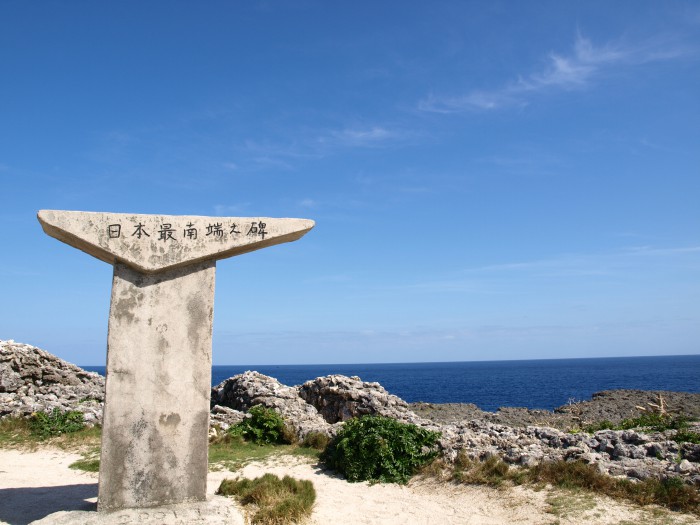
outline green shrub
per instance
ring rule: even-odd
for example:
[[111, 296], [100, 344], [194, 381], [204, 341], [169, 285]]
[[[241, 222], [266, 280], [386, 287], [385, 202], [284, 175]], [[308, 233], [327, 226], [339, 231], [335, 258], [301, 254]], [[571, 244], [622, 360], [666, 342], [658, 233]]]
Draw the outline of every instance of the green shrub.
[[284, 421], [280, 415], [274, 410], [260, 405], [255, 405], [249, 411], [250, 417], [229, 428], [228, 434], [232, 437], [241, 436], [248, 440], [260, 445], [264, 445], [285, 442], [285, 426]]
[[677, 431], [673, 438], [679, 444], [688, 442], [686, 443], [700, 444], [700, 433], [688, 430], [682, 429]]
[[244, 437], [244, 433], [247, 429], [242, 424], [242, 422], [236, 424], [231, 426], [220, 436], [214, 439], [212, 443], [240, 443], [245, 441]]
[[268, 473], [259, 478], [234, 480], [224, 479], [216, 493], [227, 496], [236, 496], [243, 506], [254, 504], [257, 508], [251, 518], [251, 523], [276, 525], [280, 524], [295, 523], [310, 515], [316, 498], [316, 493], [311, 481], [305, 480], [299, 480], [286, 476], [282, 479], [272, 474]]
[[412, 424], [405, 424], [389, 418], [380, 416], [364, 416], [359, 418], [348, 420], [338, 434], [330, 443], [320, 458], [329, 467], [343, 474], [348, 481], [395, 482], [405, 484], [414, 473], [437, 456], [437, 442], [440, 436], [438, 432], [429, 431]]
[[624, 430], [641, 427], [647, 427], [657, 431], [663, 431], [680, 427], [687, 424], [685, 418], [677, 420], [666, 414], [652, 413], [645, 413], [635, 418], [630, 418], [622, 420], [619, 427]]
[[85, 426], [83, 413], [76, 411], [61, 412], [58, 408], [55, 408], [49, 413], [41, 411], [33, 414], [30, 423], [30, 427], [32, 434], [42, 439], [67, 433], [76, 432], [82, 430]]

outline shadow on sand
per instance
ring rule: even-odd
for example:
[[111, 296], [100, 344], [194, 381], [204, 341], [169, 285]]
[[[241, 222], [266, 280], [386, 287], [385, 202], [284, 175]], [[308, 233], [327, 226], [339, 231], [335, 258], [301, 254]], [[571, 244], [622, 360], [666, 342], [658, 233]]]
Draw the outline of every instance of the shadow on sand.
[[7, 488], [0, 489], [0, 522], [6, 522], [12, 525], [25, 525], [35, 520], [39, 520], [52, 513], [60, 511], [89, 510], [96, 510], [96, 502], [86, 501], [91, 498], [96, 498], [98, 493], [98, 484], [93, 482], [88, 484], [81, 484], [45, 487]]

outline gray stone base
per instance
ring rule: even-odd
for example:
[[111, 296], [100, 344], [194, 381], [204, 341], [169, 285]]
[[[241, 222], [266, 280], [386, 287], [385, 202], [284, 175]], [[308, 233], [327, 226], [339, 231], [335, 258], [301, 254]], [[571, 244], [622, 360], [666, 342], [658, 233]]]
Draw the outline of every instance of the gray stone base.
[[51, 514], [39, 520], [31, 522], [32, 525], [132, 525], [244, 525], [245, 521], [243, 514], [232, 499], [220, 496], [213, 496], [210, 500], [202, 502], [180, 504], [149, 508], [135, 509], [124, 509], [112, 512], [80, 511], [62, 511]]

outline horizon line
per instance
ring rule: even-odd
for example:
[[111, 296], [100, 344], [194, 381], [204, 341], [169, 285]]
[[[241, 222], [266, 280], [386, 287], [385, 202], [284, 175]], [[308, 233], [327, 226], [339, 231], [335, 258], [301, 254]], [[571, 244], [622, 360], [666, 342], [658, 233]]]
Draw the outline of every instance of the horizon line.
[[[591, 356], [585, 357], [547, 358], [511, 359], [486, 359], [443, 361], [427, 361], [379, 362], [335, 363], [298, 363], [252, 364], [212, 364], [212, 367], [274, 367], [299, 366], [329, 366], [378, 365], [399, 365], [440, 364], [483, 363], [519, 362], [542, 361], [565, 361], [595, 359], [630, 359], [643, 358], [700, 357], [700, 353], [690, 353], [688, 354], [637, 355], [630, 356], [626, 355], [595, 357]], [[106, 368], [106, 365], [77, 365], [81, 367], [99, 367]]]

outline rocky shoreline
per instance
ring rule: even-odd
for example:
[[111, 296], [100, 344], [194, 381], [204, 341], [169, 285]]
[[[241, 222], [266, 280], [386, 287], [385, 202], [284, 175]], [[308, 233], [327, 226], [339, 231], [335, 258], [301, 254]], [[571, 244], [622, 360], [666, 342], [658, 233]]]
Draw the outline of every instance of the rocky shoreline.
[[657, 402], [660, 394], [670, 407], [692, 419], [700, 419], [700, 394], [696, 393], [621, 389], [603, 391], [594, 393], [591, 400], [585, 400], [560, 406], [553, 411], [532, 409], [520, 407], [503, 407], [494, 412], [481, 411], [476, 405], [468, 403], [451, 403], [439, 404], [419, 402], [408, 404], [412, 411], [439, 424], [454, 424], [464, 420], [479, 419], [498, 424], [516, 427], [537, 426], [547, 426], [563, 430], [595, 423], [606, 420], [617, 424], [625, 419], [637, 417], [640, 413], [639, 406], [646, 407]]
[[[494, 413], [482, 411], [474, 404], [453, 404], [409, 403], [389, 393], [378, 383], [364, 382], [358, 377], [331, 375], [314, 379], [299, 386], [287, 386], [268, 376], [250, 371], [230, 378], [212, 388], [211, 399], [210, 433], [216, 434], [247, 417], [247, 412], [252, 406], [260, 404], [278, 411], [300, 440], [313, 431], [333, 436], [347, 419], [367, 414], [378, 414], [441, 432], [440, 446], [445, 457], [453, 460], [460, 454], [482, 459], [495, 454], [513, 465], [531, 466], [543, 461], [578, 460], [595, 465], [601, 472], [633, 479], [680, 477], [690, 484], [700, 486], [700, 444], [677, 443], [674, 431], [655, 432], [648, 429], [602, 430], [591, 434], [569, 430], [605, 420], [616, 422], [641, 414], [637, 407], [656, 402], [660, 393], [669, 407], [695, 419], [700, 418], [700, 394], [676, 392], [654, 392], [635, 390], [614, 390], [595, 393], [591, 400], [564, 405], [552, 412], [522, 408], [503, 408]], [[104, 396], [104, 377], [83, 370], [33, 346], [9, 341], [0, 341], [0, 418], [11, 416], [27, 417], [40, 410], [78, 410], [84, 414], [87, 423], [96, 424], [101, 421]]]

